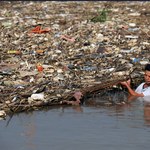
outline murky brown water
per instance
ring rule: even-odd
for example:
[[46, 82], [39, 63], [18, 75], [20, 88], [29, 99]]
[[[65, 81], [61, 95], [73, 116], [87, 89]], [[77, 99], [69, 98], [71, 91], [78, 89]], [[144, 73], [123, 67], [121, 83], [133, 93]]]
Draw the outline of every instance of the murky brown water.
[[150, 107], [145, 107], [142, 102], [138, 101], [134, 101], [131, 105], [127, 105], [122, 107], [107, 107], [103, 108], [99, 107], [88, 107], [84, 106], [80, 107], [62, 107], [41, 111], [36, 111], [28, 113], [21, 113], [12, 117], [10, 121], [8, 117], [5, 121], [1, 120], [0, 123], [0, 150], [41, 150], [49, 150], [100, 150], [98, 149], [105, 150], [145, 150], [149, 149], [150, 145]]

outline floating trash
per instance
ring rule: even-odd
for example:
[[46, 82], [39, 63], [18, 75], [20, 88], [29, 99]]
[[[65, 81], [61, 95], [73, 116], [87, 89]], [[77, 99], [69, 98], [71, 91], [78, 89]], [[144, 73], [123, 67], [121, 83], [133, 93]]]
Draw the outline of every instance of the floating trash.
[[[141, 3], [132, 4], [124, 2], [116, 3], [94, 1], [96, 2], [85, 2], [81, 3], [76, 1], [60, 2], [29, 2], [23, 3], [20, 1], [16, 3], [6, 3], [8, 4], [0, 7], [0, 24], [1, 28], [0, 40], [0, 90], [1, 94], [0, 105], [0, 109], [8, 113], [33, 110], [43, 106], [55, 105], [59, 105], [62, 100], [70, 101], [72, 105], [80, 103], [71, 102], [76, 98], [72, 96], [76, 91], [80, 91], [83, 95], [80, 101], [85, 101], [85, 96], [90, 97], [94, 94], [107, 92], [100, 98], [104, 100], [106, 105], [118, 104], [125, 103], [124, 98], [118, 96], [120, 91], [114, 90], [108, 94], [112, 89], [114, 84], [119, 88], [119, 82], [123, 81], [132, 76], [133, 82], [135, 86], [142, 80], [141, 75], [145, 64], [149, 63], [150, 58], [149, 51], [149, 27], [147, 24], [149, 22], [149, 7], [148, 3]], [[114, 104], [113, 102], [116, 99], [121, 99]], [[73, 9], [75, 5], [79, 7]], [[43, 7], [45, 11], [40, 11]], [[21, 8], [26, 8], [27, 5], [28, 10]], [[101, 10], [98, 6], [101, 6]], [[45, 94], [39, 94], [43, 92]], [[100, 102], [99, 104], [104, 104]]]

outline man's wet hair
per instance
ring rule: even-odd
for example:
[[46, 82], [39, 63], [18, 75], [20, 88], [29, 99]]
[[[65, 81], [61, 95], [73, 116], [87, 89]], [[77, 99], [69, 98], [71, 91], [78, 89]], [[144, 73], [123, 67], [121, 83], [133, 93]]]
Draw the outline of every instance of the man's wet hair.
[[150, 64], [147, 64], [145, 67], [145, 71], [148, 70], [146, 71], [150, 71]]

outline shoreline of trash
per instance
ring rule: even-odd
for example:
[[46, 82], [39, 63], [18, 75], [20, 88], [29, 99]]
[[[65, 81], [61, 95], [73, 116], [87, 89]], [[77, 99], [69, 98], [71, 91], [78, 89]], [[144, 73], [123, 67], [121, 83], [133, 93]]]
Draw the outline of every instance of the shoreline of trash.
[[[143, 71], [144, 65], [150, 62], [150, 54], [149, 50], [150, 46], [150, 21], [149, 2], [136, 2], [132, 3], [128, 2], [105, 2], [91, 1], [81, 2], [75, 1], [71, 2], [51, 2], [47, 1], [43, 2], [20, 2], [2, 2], [0, 13], [0, 35], [1, 39], [0, 46], [0, 90], [1, 94], [0, 99], [0, 116], [11, 113], [16, 113], [22, 111], [36, 110], [41, 107], [51, 105], [77, 105], [80, 99], [89, 95], [111, 88], [121, 88], [118, 82], [131, 77], [135, 86], [142, 81]], [[109, 101], [106, 98], [106, 103]]]

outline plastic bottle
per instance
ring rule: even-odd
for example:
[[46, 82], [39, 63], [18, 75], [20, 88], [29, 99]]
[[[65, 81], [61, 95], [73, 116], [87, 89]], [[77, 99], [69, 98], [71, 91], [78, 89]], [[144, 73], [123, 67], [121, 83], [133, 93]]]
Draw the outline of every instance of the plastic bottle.
[[17, 50], [10, 50], [6, 52], [9, 54], [19, 54], [17, 55], [21, 54], [21, 51]]

